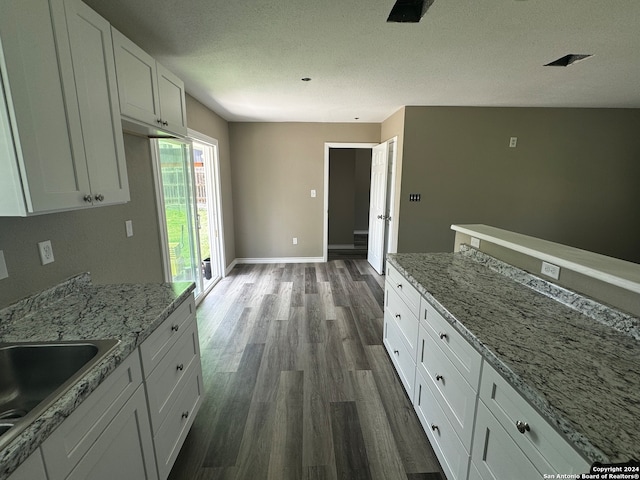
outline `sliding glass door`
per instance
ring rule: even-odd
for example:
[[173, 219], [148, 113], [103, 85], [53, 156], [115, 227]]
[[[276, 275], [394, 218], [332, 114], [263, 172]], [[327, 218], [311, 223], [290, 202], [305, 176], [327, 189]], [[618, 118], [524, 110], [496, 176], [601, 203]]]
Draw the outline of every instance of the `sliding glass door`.
[[213, 143], [196, 139], [191, 142], [172, 139], [155, 139], [152, 143], [154, 147], [154, 170], [156, 185], [159, 221], [162, 236], [165, 279], [172, 282], [185, 281], [195, 282], [196, 288], [196, 298], [207, 292], [223, 275], [222, 225], [219, 213], [221, 209], [219, 189], [217, 142], [204, 136]]

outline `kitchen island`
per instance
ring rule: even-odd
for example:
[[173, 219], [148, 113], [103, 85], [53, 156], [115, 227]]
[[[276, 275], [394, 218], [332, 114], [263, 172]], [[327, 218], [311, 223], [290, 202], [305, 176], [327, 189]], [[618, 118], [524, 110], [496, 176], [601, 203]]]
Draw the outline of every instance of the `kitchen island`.
[[0, 450], [0, 479], [5, 479], [60, 426], [105, 379], [133, 354], [137, 355], [137, 348], [182, 305], [192, 297], [193, 283], [92, 285], [89, 274], [82, 274], [46, 291], [28, 298], [0, 311], [0, 342], [25, 342], [83, 340], [115, 338], [120, 340], [117, 346], [99, 363], [73, 384], [65, 394], [7, 445]]
[[600, 304], [505, 263], [470, 247], [463, 246], [458, 253], [426, 254], [389, 254], [387, 260], [454, 329], [481, 354], [482, 359], [496, 371], [588, 462], [625, 462], [640, 459], [640, 432], [637, 427], [640, 408], [640, 319]]

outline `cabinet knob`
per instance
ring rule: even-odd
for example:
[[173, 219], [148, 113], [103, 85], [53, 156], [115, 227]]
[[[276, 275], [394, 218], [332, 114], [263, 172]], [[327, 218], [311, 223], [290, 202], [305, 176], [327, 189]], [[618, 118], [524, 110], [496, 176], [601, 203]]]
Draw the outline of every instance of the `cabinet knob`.
[[162, 119], [159, 118], [155, 121], [160, 125], [163, 123]]
[[179, 325], [176, 324], [171, 326], [171, 330], [174, 332], [177, 332], [179, 329]]
[[168, 126], [168, 121], [162, 121], [162, 125], [164, 126]]
[[91, 203], [92, 201], [92, 196], [88, 194], [86, 194], [83, 198], [84, 201], [88, 203]]
[[435, 375], [436, 381], [444, 381], [444, 377], [442, 375], [438, 374]]
[[516, 422], [516, 426], [519, 432], [523, 434], [528, 431], [530, 431], [530, 427], [528, 423], [527, 422], [523, 422], [519, 420], [517, 421]]
[[446, 339], [448, 337], [447, 333], [443, 332], [440, 332], [439, 334], [439, 338], [442, 340]]
[[399, 314], [395, 314], [395, 318], [400, 319], [401, 317], [401, 315]]
[[395, 350], [393, 351], [395, 355], [399, 355], [399, 350]]
[[184, 419], [188, 418], [189, 414], [189, 413], [190, 412], [186, 411], [182, 413], [181, 417]]
[[435, 430], [439, 431], [439, 427], [437, 425], [433, 424], [431, 424], [431, 427], [432, 431], [437, 431]]
[[398, 284], [397, 287], [398, 289], [402, 289], [403, 288], [402, 284]]
[[178, 364], [176, 368], [178, 369], [176, 370], [182, 371], [184, 370], [184, 366], [181, 362], [181, 364]]
[[102, 202], [104, 200], [104, 196], [101, 194], [96, 194], [95, 196], [95, 200], [99, 202]]

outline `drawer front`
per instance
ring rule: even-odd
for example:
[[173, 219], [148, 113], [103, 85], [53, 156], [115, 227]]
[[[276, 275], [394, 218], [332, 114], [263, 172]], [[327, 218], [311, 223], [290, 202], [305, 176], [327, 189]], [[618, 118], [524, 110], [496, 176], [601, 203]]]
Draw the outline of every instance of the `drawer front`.
[[420, 322], [425, 328], [427, 332], [436, 342], [443, 352], [460, 372], [475, 391], [477, 391], [480, 377], [481, 354], [466, 340], [462, 336], [455, 328], [440, 315], [430, 303], [423, 298], [421, 305], [421, 313]]
[[187, 322], [194, 319], [196, 310], [194, 297], [192, 295], [180, 305], [140, 346], [140, 353], [144, 375], [147, 378], [162, 358], [178, 339], [186, 327]]
[[414, 398], [415, 369], [415, 363], [410, 353], [401, 339], [401, 335], [394, 321], [385, 317], [384, 328], [384, 335], [383, 342], [406, 391], [412, 403]]
[[[473, 447], [472, 464], [482, 480], [502, 480], [507, 479], [530, 480], [539, 480], [543, 477], [543, 473], [557, 473], [549, 469], [543, 469], [540, 473], [523, 452], [512, 440], [505, 430], [487, 408], [482, 401], [479, 401]], [[469, 478], [474, 478], [472, 474]]]
[[417, 351], [418, 333], [419, 322], [417, 317], [400, 298], [394, 290], [387, 285], [386, 290], [385, 316], [394, 321], [398, 327], [400, 333], [412, 357], [415, 361]]
[[[590, 466], [558, 432], [503, 378], [490, 365], [486, 364], [483, 370], [480, 392], [480, 397], [489, 410], [508, 434], [526, 455], [542, 474], [555, 472], [572, 473], [584, 473], [589, 471]], [[520, 422], [527, 425], [527, 429], [521, 434], [515, 423]]]
[[399, 295], [416, 317], [419, 315], [421, 295], [415, 287], [409, 283], [409, 282], [396, 268], [389, 264], [387, 264], [386, 278], [386, 284]]
[[176, 400], [171, 407], [164, 422], [154, 437], [156, 449], [156, 455], [160, 479], [166, 479], [182, 446], [201, 404], [203, 395], [202, 376], [200, 364], [194, 364], [193, 370]]
[[430, 380], [424, 378], [420, 372], [416, 373], [416, 393], [414, 406], [419, 419], [428, 437], [446, 475], [449, 480], [466, 480], [470, 459], [467, 451], [454, 431], [445, 414], [439, 406], [434, 394], [429, 387]]
[[193, 372], [193, 363], [199, 363], [200, 357], [196, 322], [194, 320], [188, 327], [175, 344], [164, 357], [146, 380], [148, 400], [153, 432], [157, 431], [167, 415], [168, 410], [181, 390], [186, 379]]
[[433, 339], [426, 332], [424, 328], [420, 326], [419, 348], [417, 366], [418, 370], [430, 384], [438, 402], [466, 449], [470, 452], [477, 394], [442, 352]]
[[69, 473], [85, 454], [115, 416], [142, 383], [142, 378], [139, 357], [133, 352], [118, 368], [108, 376], [84, 402], [49, 436], [42, 446], [43, 457], [51, 480], [66, 478]]

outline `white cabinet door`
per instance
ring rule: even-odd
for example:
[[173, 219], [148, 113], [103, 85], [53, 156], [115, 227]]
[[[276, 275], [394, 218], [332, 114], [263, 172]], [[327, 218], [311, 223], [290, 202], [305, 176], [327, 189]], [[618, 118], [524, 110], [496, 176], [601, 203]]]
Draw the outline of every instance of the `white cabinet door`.
[[145, 398], [144, 387], [140, 386], [134, 394], [111, 422], [69, 475], [66, 480], [83, 480], [87, 479], [98, 480], [126, 479], [149, 480], [158, 478], [154, 461], [153, 448]]
[[186, 104], [184, 86], [183, 81], [159, 63], [156, 63], [161, 115], [163, 127], [168, 130], [183, 135], [187, 135], [186, 110]]
[[143, 50], [117, 30], [112, 28], [113, 43], [116, 65], [117, 77], [121, 114], [151, 125], [161, 125], [160, 107], [155, 60]]
[[[83, 140], [93, 204], [100, 205], [122, 203], [130, 201], [123, 137], [120, 116], [114, 56], [110, 24], [80, 0], [50, 0], [55, 24], [60, 27], [56, 29], [58, 36], [61, 58], [70, 51], [83, 136]], [[64, 42], [68, 42], [68, 48], [63, 48]]]
[[[126, 126], [138, 133], [170, 132], [180, 135], [186, 135], [186, 107], [184, 87], [183, 81], [156, 61], [147, 53], [117, 30], [112, 28], [120, 106], [123, 117], [134, 120], [134, 124], [126, 121]], [[149, 128], [140, 128], [135, 122], [142, 122]]]
[[40, 449], [37, 449], [8, 477], [8, 480], [47, 480], [47, 477]]
[[[90, 190], [78, 111], [69, 95], [74, 96], [71, 65], [58, 65], [58, 53], [48, 0], [3, 0], [0, 18], [0, 36], [2, 52], [0, 56], [0, 68], [5, 92], [7, 107], [18, 166], [8, 167], [7, 162], [16, 160], [4, 156], [0, 158], [0, 165], [3, 175], [13, 173], [14, 177], [13, 188], [0, 189], [0, 214], [4, 216], [37, 213], [83, 207], [83, 198]], [[24, 198], [23, 202], [7, 201], [7, 197]]]

